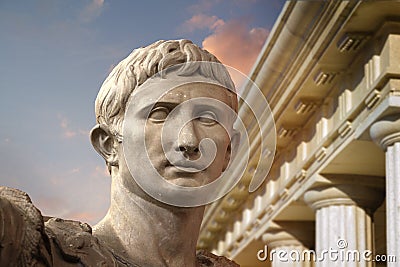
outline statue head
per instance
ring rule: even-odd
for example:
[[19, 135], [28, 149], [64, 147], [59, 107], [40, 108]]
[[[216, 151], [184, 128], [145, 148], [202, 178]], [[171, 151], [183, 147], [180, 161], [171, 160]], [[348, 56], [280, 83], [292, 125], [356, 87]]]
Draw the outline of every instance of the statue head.
[[[95, 109], [97, 125], [91, 132], [91, 140], [94, 147], [104, 158], [112, 177], [119, 175], [129, 188], [135, 174], [129, 172], [126, 161], [133, 161], [137, 164], [141, 164], [142, 154], [131, 154], [133, 158], [124, 159], [122, 145], [123, 138], [131, 138], [133, 147], [140, 146], [140, 142], [145, 143], [147, 155], [156, 171], [169, 182], [182, 186], [201, 186], [214, 180], [227, 168], [231, 155], [231, 134], [235, 118], [220, 106], [225, 105], [237, 113], [238, 103], [233, 83], [227, 70], [216, 57], [187, 40], [177, 40], [175, 41], [158, 41], [146, 47], [136, 49], [127, 57], [115, 66], [102, 85], [96, 100]], [[202, 139], [211, 139], [214, 144], [202, 143]], [[129, 128], [129, 136], [124, 136], [124, 126]], [[170, 126], [163, 128], [168, 119]]]

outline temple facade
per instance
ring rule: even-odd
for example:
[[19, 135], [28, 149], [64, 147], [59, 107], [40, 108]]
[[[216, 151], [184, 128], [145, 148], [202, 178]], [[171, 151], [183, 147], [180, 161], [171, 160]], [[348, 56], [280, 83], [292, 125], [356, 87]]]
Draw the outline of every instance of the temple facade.
[[[250, 73], [250, 78], [257, 84], [268, 101], [274, 117], [276, 130], [276, 151], [271, 169], [264, 183], [253, 194], [248, 191], [249, 183], [259, 167], [257, 163], [264, 154], [258, 151], [260, 138], [256, 138], [259, 127], [250, 113], [243, 112], [251, 144], [250, 164], [238, 185], [227, 195], [207, 208], [201, 231], [198, 247], [208, 249], [217, 254], [229, 257], [244, 267], [271, 266], [400, 266], [400, 1], [339, 1], [287, 1]], [[244, 85], [244, 97], [251, 99], [252, 87]]]

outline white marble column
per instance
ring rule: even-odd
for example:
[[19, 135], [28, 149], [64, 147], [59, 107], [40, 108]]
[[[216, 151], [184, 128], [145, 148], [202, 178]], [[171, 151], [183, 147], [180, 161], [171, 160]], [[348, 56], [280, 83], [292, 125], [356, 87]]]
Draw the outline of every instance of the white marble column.
[[[387, 255], [395, 255], [399, 261], [400, 259], [400, 114], [395, 114], [397, 115], [388, 116], [376, 122], [371, 126], [370, 131], [371, 138], [385, 151], [386, 163], [386, 198], [387, 250]], [[398, 262], [388, 262], [386, 266], [393, 267], [398, 266]]]
[[314, 243], [314, 233], [315, 231], [314, 222], [304, 221], [280, 221], [271, 226], [262, 237], [263, 241], [268, 247], [268, 258], [271, 262], [271, 267], [313, 267], [313, 259], [310, 260], [307, 253], [305, 254], [302, 252], [310, 250]]
[[345, 267], [349, 266], [360, 267], [368, 267], [373, 266], [373, 262], [363, 260], [364, 257], [369, 257], [369, 251], [373, 252], [373, 234], [372, 219], [373, 213], [382, 202], [384, 197], [383, 186], [383, 180], [377, 177], [373, 177], [345, 176], [341, 175], [330, 179], [331, 184], [325, 184], [311, 189], [305, 193], [304, 199], [307, 204], [316, 211], [316, 251], [317, 255], [316, 262], [316, 267]]

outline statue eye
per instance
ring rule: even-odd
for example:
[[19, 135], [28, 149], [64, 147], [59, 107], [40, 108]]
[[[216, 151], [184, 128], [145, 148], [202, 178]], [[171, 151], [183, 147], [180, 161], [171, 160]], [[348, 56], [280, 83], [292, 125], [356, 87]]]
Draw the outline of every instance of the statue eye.
[[156, 107], [150, 112], [149, 117], [150, 120], [157, 123], [160, 123], [165, 121], [169, 113], [169, 109], [165, 107]]
[[215, 113], [211, 111], [203, 111], [205, 112], [201, 112], [198, 116], [198, 122], [199, 120], [202, 124], [210, 126], [216, 124], [217, 122], [217, 117]]

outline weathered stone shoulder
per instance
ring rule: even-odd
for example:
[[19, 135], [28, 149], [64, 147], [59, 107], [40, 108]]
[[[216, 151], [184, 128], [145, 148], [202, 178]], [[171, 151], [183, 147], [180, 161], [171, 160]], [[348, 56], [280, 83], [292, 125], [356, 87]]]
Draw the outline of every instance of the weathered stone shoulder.
[[[140, 267], [129, 262], [115, 253], [105, 244], [96, 237], [92, 235], [92, 229], [88, 224], [77, 221], [67, 220], [56, 218], [43, 217], [38, 209], [32, 204], [31, 200], [27, 194], [19, 190], [0, 186], [0, 266], [53, 266], [62, 267], [77, 266]], [[206, 251], [199, 251], [197, 254], [197, 260], [202, 267], [237, 267], [240, 266], [224, 257], [218, 256]]]
[[[88, 224], [79, 222], [80, 221], [65, 220], [58, 218], [51, 218], [45, 222], [47, 236], [50, 238], [54, 259], [55, 259], [53, 266], [60, 266], [64, 262], [68, 262], [85, 266], [134, 266], [121, 259], [119, 260], [105, 245], [100, 243], [98, 239], [92, 235], [92, 229]], [[53, 253], [57, 251], [58, 256]]]
[[204, 250], [200, 250], [197, 254], [197, 259], [199, 263], [200, 263], [202, 267], [240, 267], [239, 265], [223, 256], [219, 256], [215, 255], [212, 253]]
[[[32, 203], [30, 198], [26, 193], [16, 189], [5, 187], [0, 187], [0, 229], [3, 229], [0, 232], [0, 266], [38, 266], [48, 264], [48, 252], [39, 250], [43, 241], [44, 227], [43, 218], [40, 212]], [[42, 255], [41, 259], [36, 258], [37, 255]]]

